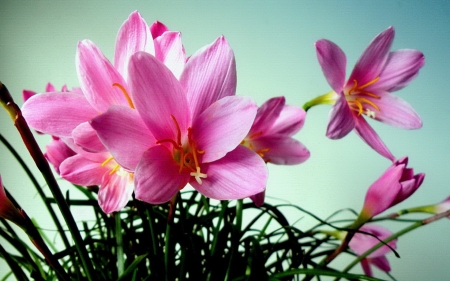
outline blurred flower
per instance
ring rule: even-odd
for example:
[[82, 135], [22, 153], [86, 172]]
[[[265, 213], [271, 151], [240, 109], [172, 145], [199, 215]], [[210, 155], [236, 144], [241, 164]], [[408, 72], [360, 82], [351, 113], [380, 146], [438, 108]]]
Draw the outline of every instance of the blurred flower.
[[[349, 246], [358, 256], [361, 255], [392, 235], [390, 231], [380, 226], [372, 225], [364, 225], [358, 230], [375, 235], [378, 238], [362, 233], [355, 233], [353, 237], [349, 243]], [[373, 265], [383, 271], [388, 272], [391, 270], [389, 263], [385, 255], [391, 251], [391, 248], [396, 250], [396, 246], [397, 238], [387, 243], [389, 246], [384, 245], [370, 254], [365, 258], [361, 262], [362, 267], [365, 274], [373, 277], [372, 270], [370, 265]]]
[[[400, 214], [410, 213], [417, 212], [429, 213], [434, 214], [438, 214], [446, 212], [450, 210], [450, 196], [441, 202], [436, 204], [423, 206], [410, 208], [405, 210], [400, 211]], [[450, 218], [450, 215], [446, 217]]]
[[362, 222], [366, 221], [389, 208], [403, 201], [415, 192], [420, 186], [424, 180], [425, 174], [421, 173], [414, 175], [414, 170], [411, 168], [406, 168], [409, 159], [405, 157], [394, 162], [383, 174], [383, 175], [370, 186], [366, 194], [364, 205], [357, 221]]
[[4, 187], [3, 187], [1, 175], [0, 176], [0, 217], [1, 217], [10, 221], [14, 223], [20, 227], [24, 229], [26, 228], [26, 221], [25, 219], [19, 211], [13, 204], [7, 196]]
[[[303, 127], [305, 115], [305, 110], [285, 104], [285, 97], [276, 97], [268, 100], [259, 108], [252, 126], [248, 134], [241, 143], [243, 145], [254, 151], [267, 162], [284, 165], [291, 165], [303, 163], [309, 158], [310, 153], [304, 145], [292, 137], [296, 133]], [[264, 202], [264, 192], [250, 197], [257, 206], [261, 206]]]
[[424, 64], [424, 56], [420, 51], [407, 49], [389, 52], [394, 36], [394, 28], [390, 27], [377, 36], [373, 40], [364, 51], [355, 66], [347, 82], [345, 83], [346, 57], [343, 51], [334, 43], [326, 39], [322, 39], [316, 42], [317, 57], [327, 80], [333, 91], [323, 96], [317, 98], [305, 104], [306, 109], [314, 105], [334, 103], [327, 130], [327, 136], [332, 139], [338, 139], [344, 137], [353, 129], [370, 146], [381, 155], [393, 161], [395, 160], [391, 153], [376, 133], [362, 116], [368, 117], [393, 126], [406, 129], [416, 129], [422, 127], [422, 121], [412, 107], [407, 102], [389, 93], [402, 89], [417, 76], [419, 70]]

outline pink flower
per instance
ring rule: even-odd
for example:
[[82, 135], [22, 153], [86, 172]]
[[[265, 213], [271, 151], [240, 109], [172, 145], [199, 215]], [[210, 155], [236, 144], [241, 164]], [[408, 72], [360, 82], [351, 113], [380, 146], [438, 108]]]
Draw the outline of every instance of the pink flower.
[[[265, 102], [262, 106], [258, 108], [257, 114], [254, 122], [248, 134], [241, 143], [243, 145], [254, 151], [263, 158], [266, 163], [268, 162], [276, 164], [292, 165], [302, 163], [309, 158], [310, 153], [304, 145], [292, 137], [296, 133], [301, 129], [304, 123], [305, 113], [303, 109], [288, 105], [285, 105], [285, 97], [276, 97]], [[264, 192], [250, 197], [257, 206], [261, 206], [264, 202]]]
[[3, 187], [1, 175], [0, 176], [0, 217], [1, 217], [10, 221], [16, 224], [22, 228], [26, 228], [26, 223], [25, 219], [19, 211], [13, 204], [7, 196], [4, 187]]
[[293, 106], [285, 105], [285, 97], [276, 97], [265, 102], [258, 110], [253, 124], [249, 132], [242, 142], [242, 144], [254, 151], [258, 154], [267, 162], [284, 165], [293, 165], [302, 163], [308, 159], [310, 154], [306, 147], [292, 137], [296, 133], [303, 127], [305, 115], [305, 110]]
[[316, 42], [317, 57], [327, 80], [333, 91], [319, 99], [315, 103], [329, 103], [334, 100], [335, 104], [331, 112], [330, 119], [327, 130], [327, 136], [332, 139], [338, 139], [344, 137], [353, 129], [370, 146], [381, 155], [394, 161], [395, 159], [376, 133], [362, 116], [365, 116], [396, 127], [407, 129], [416, 129], [422, 126], [421, 119], [408, 103], [390, 93], [401, 89], [411, 82], [417, 75], [419, 70], [424, 64], [424, 57], [422, 53], [416, 50], [401, 50], [389, 52], [394, 36], [394, 28], [390, 27], [377, 36], [373, 40], [365, 50], [356, 64], [347, 82], [345, 82], [346, 57], [343, 51], [333, 42], [323, 39]]
[[52, 164], [55, 170], [58, 174], [60, 174], [59, 165], [66, 159], [76, 154], [64, 141], [57, 137], [52, 137], [52, 141], [46, 146], [46, 153], [44, 154], [48, 161], [48, 162]]
[[99, 185], [98, 199], [99, 205], [105, 213], [110, 213], [118, 211], [124, 208], [130, 199], [133, 191], [133, 174], [128, 172], [119, 165], [108, 152], [92, 153], [79, 149], [77, 154], [66, 159], [61, 163], [60, 168], [61, 177], [72, 183], [85, 186]]
[[383, 175], [370, 186], [366, 194], [364, 205], [360, 214], [360, 220], [365, 221], [393, 206], [403, 201], [415, 192], [420, 186], [424, 180], [425, 174], [421, 173], [414, 175], [414, 170], [411, 168], [407, 168], [408, 158], [405, 157], [394, 162], [383, 174]]
[[[124, 158], [141, 157], [135, 171], [135, 192], [136, 198], [152, 204], [167, 202], [188, 183], [204, 195], [216, 199], [235, 199], [248, 197], [264, 190], [267, 177], [267, 169], [262, 158], [250, 150], [239, 145], [249, 130], [256, 114], [257, 107], [250, 99], [235, 96], [236, 81], [234, 56], [225, 39], [221, 37], [212, 44], [200, 50], [189, 59], [178, 81], [171, 71], [155, 57], [147, 53], [141, 52], [134, 55], [129, 62], [131, 93], [137, 111], [142, 121], [135, 118], [136, 122], [143, 122], [147, 129], [129, 129], [134, 126], [133, 117], [129, 116], [130, 110], [125, 107], [114, 107], [104, 114], [92, 120], [91, 124], [116, 159], [121, 159], [124, 164]], [[142, 155], [130, 155], [128, 151], [129, 146], [148, 147]], [[147, 131], [156, 141], [145, 139], [141, 135]], [[128, 131], [126, 136], [120, 133], [124, 130]]]
[[55, 136], [74, 139], [75, 143], [92, 152], [104, 151], [102, 145], [96, 139], [95, 131], [90, 128], [88, 121], [114, 105], [134, 107], [133, 103], [129, 94], [128, 81], [128, 63], [130, 56], [139, 51], [145, 51], [156, 55], [175, 72], [179, 72], [184, 66], [186, 60], [179, 32], [164, 31], [166, 27], [160, 23], [155, 23], [155, 29], [159, 32], [156, 38], [152, 38], [151, 29], [137, 12], [133, 12], [120, 28], [116, 41], [114, 65], [107, 59], [93, 42], [87, 40], [79, 41], [76, 56], [76, 64], [81, 90], [66, 92], [55, 92], [42, 94], [31, 97], [24, 105], [22, 109], [23, 114], [29, 125], [39, 131]]
[[[349, 247], [358, 255], [361, 255], [375, 246], [385, 239], [389, 238], [392, 234], [390, 231], [380, 226], [372, 225], [365, 225], [360, 228], [361, 231], [369, 233], [375, 235], [378, 239], [372, 236], [366, 234], [360, 233], [355, 233], [352, 239], [349, 243]], [[369, 276], [373, 276], [372, 271], [370, 265], [373, 265], [377, 267], [381, 270], [387, 272], [391, 270], [389, 263], [385, 255], [391, 251], [391, 250], [388, 246], [384, 245], [370, 254], [365, 258], [361, 262], [362, 267], [365, 274]], [[387, 244], [393, 249], [396, 249], [396, 245], [397, 239], [394, 239]]]

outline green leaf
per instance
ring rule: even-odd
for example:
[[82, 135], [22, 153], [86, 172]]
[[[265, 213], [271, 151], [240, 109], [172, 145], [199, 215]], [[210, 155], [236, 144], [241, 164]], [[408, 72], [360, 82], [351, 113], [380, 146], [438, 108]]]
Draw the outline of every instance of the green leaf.
[[118, 281], [123, 280], [127, 280], [126, 277], [133, 273], [137, 266], [146, 258], [148, 254], [143, 254], [145, 255], [138, 256], [132, 263], [129, 267], [127, 267], [123, 274], [116, 280]]

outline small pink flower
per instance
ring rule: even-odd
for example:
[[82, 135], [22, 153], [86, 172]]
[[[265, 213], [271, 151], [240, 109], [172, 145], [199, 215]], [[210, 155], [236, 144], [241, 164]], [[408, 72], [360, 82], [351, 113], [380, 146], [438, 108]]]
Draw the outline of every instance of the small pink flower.
[[57, 137], [52, 137], [52, 140], [46, 147], [45, 157], [47, 158], [48, 162], [52, 164], [55, 170], [58, 174], [60, 174], [59, 165], [66, 159], [76, 154], [64, 141]]
[[415, 192], [420, 186], [424, 180], [425, 174], [421, 173], [414, 175], [414, 170], [411, 168], [407, 168], [408, 158], [405, 157], [394, 162], [383, 174], [383, 175], [370, 186], [366, 194], [364, 205], [362, 210], [360, 216], [365, 221], [393, 206], [403, 201]]
[[[285, 97], [275, 97], [265, 102], [258, 110], [253, 124], [249, 132], [241, 144], [253, 150], [267, 162], [283, 165], [293, 165], [302, 163], [309, 158], [310, 153], [304, 145], [292, 137], [296, 133], [303, 127], [305, 116], [305, 112], [303, 109], [285, 104]], [[264, 192], [250, 197], [257, 206], [261, 206], [264, 202]]]
[[[375, 235], [378, 239], [372, 236], [366, 234], [360, 233], [356, 233], [353, 237], [351, 241], [349, 242], [349, 246], [357, 255], [361, 255], [375, 246], [380, 243], [380, 241], [384, 240], [390, 237], [392, 234], [390, 231], [380, 226], [372, 225], [363, 225], [359, 230]], [[385, 255], [392, 251], [388, 246], [384, 245], [369, 255], [361, 261], [364, 273], [369, 276], [373, 276], [372, 271], [370, 265], [373, 265], [377, 267], [381, 270], [387, 272], [391, 270], [389, 263]], [[387, 244], [393, 249], [396, 249], [396, 245], [397, 239], [394, 239]]]
[[417, 75], [419, 70], [424, 64], [424, 57], [422, 53], [416, 50], [401, 50], [389, 52], [394, 36], [394, 28], [390, 27], [377, 36], [373, 40], [364, 51], [355, 66], [347, 82], [345, 82], [346, 64], [346, 57], [343, 51], [333, 42], [323, 39], [316, 42], [317, 57], [327, 80], [334, 92], [324, 96], [322, 101], [318, 101], [314, 103], [329, 103], [334, 100], [335, 104], [331, 112], [330, 119], [327, 130], [327, 136], [332, 139], [339, 139], [345, 136], [353, 129], [370, 146], [381, 155], [393, 161], [395, 160], [391, 153], [376, 133], [362, 116], [365, 116], [396, 127], [407, 129], [416, 129], [422, 126], [421, 119], [408, 103], [390, 93], [401, 89], [411, 82]]

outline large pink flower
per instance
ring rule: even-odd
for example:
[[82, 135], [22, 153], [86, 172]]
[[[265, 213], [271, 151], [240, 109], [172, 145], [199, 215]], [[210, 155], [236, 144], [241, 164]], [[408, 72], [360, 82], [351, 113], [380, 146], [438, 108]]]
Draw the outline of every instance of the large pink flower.
[[383, 175], [370, 186], [366, 194], [364, 205], [360, 214], [360, 220], [365, 221], [393, 206], [401, 202], [410, 196], [419, 188], [423, 181], [425, 176], [423, 173], [415, 174], [413, 168], [407, 168], [408, 158], [405, 157], [394, 162], [383, 174]]
[[[349, 246], [357, 255], [361, 255], [375, 246], [380, 243], [380, 241], [384, 240], [390, 237], [392, 234], [390, 231], [380, 226], [372, 225], [364, 225], [358, 230], [375, 235], [378, 239], [372, 236], [362, 233], [356, 233], [353, 237], [351, 241], [349, 242]], [[391, 270], [389, 263], [385, 255], [393, 250], [390, 249], [396, 249], [397, 238], [388, 243], [389, 247], [385, 245], [376, 250], [361, 261], [362, 266], [365, 274], [369, 276], [373, 276], [372, 271], [370, 265], [373, 265], [377, 267], [381, 270], [387, 272]]]
[[315, 103], [325, 103], [336, 102], [331, 112], [330, 119], [327, 130], [327, 137], [337, 139], [344, 137], [353, 129], [370, 146], [380, 154], [394, 161], [395, 159], [376, 133], [368, 124], [363, 116], [368, 117], [393, 126], [406, 129], [416, 129], [422, 126], [421, 119], [408, 103], [389, 93], [402, 89], [417, 76], [419, 70], [424, 64], [424, 57], [422, 53], [416, 50], [401, 50], [389, 52], [394, 36], [394, 28], [390, 27], [377, 36], [367, 47], [357, 62], [347, 82], [345, 83], [346, 57], [343, 51], [335, 44], [329, 40], [323, 39], [316, 42], [317, 57], [327, 80], [334, 92], [324, 96], [322, 100], [318, 99]]
[[234, 199], [247, 197], [264, 190], [267, 177], [267, 169], [262, 158], [255, 153], [239, 144], [248, 132], [256, 115], [257, 107], [249, 98], [235, 97], [236, 78], [234, 56], [225, 39], [221, 36], [212, 44], [200, 50], [189, 59], [178, 81], [171, 71], [155, 57], [147, 53], [141, 52], [131, 57], [129, 70], [130, 76], [131, 94], [137, 111], [147, 129], [156, 141], [146, 140], [140, 136], [144, 130], [135, 130], [124, 137], [120, 134], [122, 130], [134, 126], [133, 120], [129, 116], [130, 110], [125, 107], [115, 107], [93, 120], [91, 124], [116, 159], [123, 159], [129, 157], [128, 146], [148, 147], [143, 154], [134, 156], [142, 157], [135, 171], [135, 190], [136, 198], [154, 204], [167, 202], [182, 188], [188, 183], [204, 195], [216, 199]]

